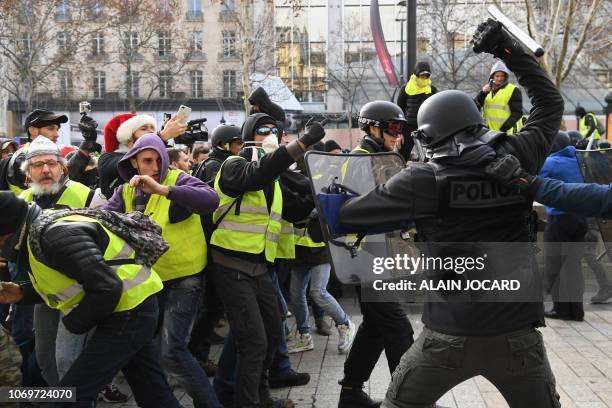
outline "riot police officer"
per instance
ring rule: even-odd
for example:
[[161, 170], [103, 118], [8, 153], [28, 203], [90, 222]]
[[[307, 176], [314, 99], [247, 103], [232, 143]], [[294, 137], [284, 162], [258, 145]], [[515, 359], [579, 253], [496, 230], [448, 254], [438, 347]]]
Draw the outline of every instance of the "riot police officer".
[[[514, 276], [534, 266], [530, 253], [528, 216], [533, 201], [516, 190], [504, 188], [485, 177], [484, 168], [499, 152], [511, 153], [517, 157], [524, 169], [533, 174], [541, 167], [559, 127], [563, 111], [563, 98], [532, 55], [528, 55], [517, 42], [506, 33], [498, 22], [490, 19], [478, 27], [473, 41], [475, 52], [488, 52], [503, 60], [529, 94], [533, 107], [526, 125], [510, 139], [501, 133], [487, 129], [472, 99], [465, 93], [453, 90], [440, 92], [424, 102], [419, 111], [417, 137], [424, 147], [430, 162], [411, 165], [369, 193], [349, 200], [340, 210], [340, 221], [344, 227], [359, 231], [383, 224], [400, 223], [412, 218], [415, 222], [419, 241], [424, 241], [428, 257], [474, 256], [472, 248], [496, 242], [523, 243], [524, 253], [517, 257], [516, 253], [488, 245], [498, 250], [493, 258], [490, 253], [485, 265], [495, 264], [488, 272], [502, 272]], [[451, 388], [471, 377], [483, 375], [499, 389], [511, 407], [559, 407], [559, 397], [555, 390], [555, 380], [545, 353], [542, 337], [536, 327], [544, 325], [543, 302], [535, 297], [525, 301], [480, 303], [471, 301], [453, 302], [426, 302], [422, 319], [425, 325], [423, 332], [403, 357], [393, 375], [383, 407], [430, 407]], [[447, 273], [450, 279], [462, 279], [452, 268]], [[446, 293], [433, 291], [432, 295], [445, 299]], [[477, 293], [461, 291], [469, 299]]]
[[[401, 357], [413, 342], [413, 330], [406, 314], [398, 302], [364, 302], [361, 298], [361, 292], [357, 286], [357, 294], [360, 300], [360, 308], [363, 316], [363, 320], [355, 336], [352, 347], [344, 366], [344, 377], [340, 382], [342, 388], [338, 408], [367, 407], [377, 407], [380, 403], [373, 400], [362, 390], [364, 382], [368, 380], [383, 350], [386, 354], [390, 371], [394, 371]], [[358, 121], [360, 127], [365, 133], [359, 144], [351, 153], [368, 154], [393, 151], [406, 125], [404, 114], [399, 106], [387, 101], [377, 100], [365, 104], [360, 111]], [[367, 176], [360, 173], [370, 170], [359, 165], [351, 166], [351, 159], [349, 158], [342, 164], [342, 184], [353, 185], [352, 180], [362, 179]]]

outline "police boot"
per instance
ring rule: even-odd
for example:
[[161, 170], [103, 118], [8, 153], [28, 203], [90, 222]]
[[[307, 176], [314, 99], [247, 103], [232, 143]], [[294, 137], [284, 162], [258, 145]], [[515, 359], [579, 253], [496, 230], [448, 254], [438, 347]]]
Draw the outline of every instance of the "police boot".
[[382, 401], [376, 401], [371, 399], [368, 394], [363, 391], [363, 386], [346, 385], [342, 385], [338, 408], [377, 408], [381, 406]]

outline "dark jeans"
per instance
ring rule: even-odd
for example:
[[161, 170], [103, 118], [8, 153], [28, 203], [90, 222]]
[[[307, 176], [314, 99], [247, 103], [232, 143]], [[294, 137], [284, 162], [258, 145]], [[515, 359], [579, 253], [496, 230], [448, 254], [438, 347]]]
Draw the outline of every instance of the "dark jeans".
[[258, 407], [260, 400], [268, 398], [267, 372], [271, 365], [273, 356], [278, 346], [281, 335], [281, 321], [276, 290], [269, 273], [254, 278], [237, 271], [216, 264], [213, 269], [213, 277], [220, 296], [224, 304], [229, 324], [235, 338], [237, 354], [235, 377], [235, 406], [242, 408]]
[[201, 304], [202, 311], [199, 317], [196, 319], [189, 344], [190, 351], [200, 360], [205, 360], [209, 358], [211, 344], [208, 337], [213, 334], [216, 323], [223, 315], [223, 305], [219, 297], [210, 273], [206, 273], [210, 268], [204, 271], [204, 295]]
[[165, 283], [165, 287], [159, 295], [162, 328], [158, 336], [160, 347], [162, 364], [167, 374], [175, 376], [193, 401], [195, 408], [207, 407], [222, 408], [209, 381], [205, 372], [188, 348], [189, 339], [200, 301], [202, 276], [198, 275], [178, 279]]
[[354, 339], [350, 352], [344, 365], [344, 375], [343, 384], [359, 387], [368, 380], [384, 348], [390, 372], [394, 371], [399, 362], [401, 357], [413, 343], [413, 330], [406, 314], [398, 302], [360, 302], [361, 311], [363, 316], [363, 320]]
[[555, 389], [555, 379], [548, 361], [541, 333], [533, 328], [527, 328], [501, 335], [469, 337], [447, 335], [425, 328], [422, 333], [401, 360], [393, 375], [382, 408], [427, 408], [434, 407], [437, 400], [456, 385], [470, 378], [480, 375], [486, 378], [499, 389], [511, 408], [521, 408], [530, 407], [547, 408], [560, 407], [559, 397]]
[[152, 296], [132, 310], [113, 314], [99, 323], [80, 355], [60, 382], [58, 387], [76, 387], [77, 403], [64, 404], [68, 407], [89, 407], [94, 406], [99, 392], [109, 383], [121, 369], [134, 395], [135, 400], [140, 407], [154, 408], [180, 407], [167, 382], [159, 361], [157, 348], [153, 339], [157, 324], [159, 313], [157, 298]]
[[584, 291], [584, 279], [581, 269], [581, 261], [584, 250], [584, 237], [587, 231], [587, 224], [584, 218], [567, 214], [556, 216], [550, 216], [548, 225], [544, 234], [544, 239], [546, 243], [546, 273], [554, 304], [554, 310], [562, 315], [574, 318], [583, 318], [584, 314], [582, 298]]

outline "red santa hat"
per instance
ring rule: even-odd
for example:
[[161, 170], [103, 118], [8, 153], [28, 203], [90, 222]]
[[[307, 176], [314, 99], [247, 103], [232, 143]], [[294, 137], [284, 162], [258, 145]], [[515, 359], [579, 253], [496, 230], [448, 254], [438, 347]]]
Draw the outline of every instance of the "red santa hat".
[[121, 114], [114, 117], [107, 123], [104, 129], [104, 136], [105, 152], [112, 152], [118, 149], [120, 145], [127, 146], [128, 142], [132, 139], [133, 133], [142, 126], [148, 124], [152, 125], [154, 130], [156, 129], [156, 122], [154, 118], [148, 115], [143, 114], [139, 115], [128, 113], [130, 114]]

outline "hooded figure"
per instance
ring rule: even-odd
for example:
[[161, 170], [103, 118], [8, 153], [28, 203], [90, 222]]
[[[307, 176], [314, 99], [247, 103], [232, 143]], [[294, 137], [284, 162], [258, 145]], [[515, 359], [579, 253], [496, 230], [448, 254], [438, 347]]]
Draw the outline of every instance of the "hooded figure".
[[422, 103], [429, 97], [437, 92], [437, 88], [431, 84], [431, 68], [429, 63], [425, 61], [421, 61], [416, 64], [413, 74], [410, 77], [403, 90], [399, 92], [397, 103], [404, 113], [407, 123], [407, 134], [417, 128], [417, 113]]
[[522, 126], [522, 118], [523, 114], [522, 103], [522, 94], [520, 90], [516, 85], [509, 83], [510, 71], [506, 66], [502, 60], [496, 61], [491, 70], [488, 83], [484, 86], [475, 99], [477, 105], [481, 108], [485, 124], [490, 130], [497, 130], [511, 134], [517, 132]]
[[153, 132], [139, 138], [118, 164], [118, 173], [125, 183], [118, 187], [104, 209], [126, 213], [141, 211], [161, 227], [162, 235], [169, 245], [169, 249], [153, 264], [153, 269], [166, 284], [159, 296], [162, 300], [160, 340], [161, 348], [161, 360], [167, 374], [177, 376], [196, 406], [218, 406], [218, 402], [206, 375], [187, 347], [199, 303], [202, 272], [207, 264], [207, 245], [201, 223], [200, 215], [206, 215], [216, 209], [219, 203], [217, 193], [206, 184], [182, 171], [169, 168], [169, 158], [163, 141]]

